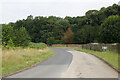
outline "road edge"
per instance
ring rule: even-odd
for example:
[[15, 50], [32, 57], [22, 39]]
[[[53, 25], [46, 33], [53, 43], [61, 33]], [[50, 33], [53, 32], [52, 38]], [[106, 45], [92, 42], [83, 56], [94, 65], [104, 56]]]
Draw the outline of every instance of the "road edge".
[[15, 74], [19, 73], [32, 68], [38, 65], [46, 60], [47, 60], [52, 57], [57, 53], [55, 52], [56, 53], [51, 56], [45, 59], [44, 60], [31, 65], [23, 68], [14, 72], [12, 72], [2, 76], [1, 79]]

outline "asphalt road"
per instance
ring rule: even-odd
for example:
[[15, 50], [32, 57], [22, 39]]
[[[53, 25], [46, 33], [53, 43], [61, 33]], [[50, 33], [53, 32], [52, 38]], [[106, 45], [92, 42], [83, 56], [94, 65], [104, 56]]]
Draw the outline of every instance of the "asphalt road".
[[87, 53], [83, 52], [76, 51], [72, 49], [53, 48], [50, 48], [56, 51], [56, 54], [50, 58], [48, 60], [44, 61], [35, 67], [32, 68], [19, 73], [13, 75], [8, 77], [9, 78], [118, 78], [118, 72], [116, 71], [105, 63], [99, 59], [94, 56]]
[[68, 52], [66, 52], [72, 49], [53, 48], [50, 48], [56, 51], [56, 54], [50, 58], [48, 60], [44, 61], [38, 65], [32, 68], [19, 73], [13, 75], [6, 78], [60, 78], [62, 73], [66, 71], [68, 68], [72, 60], [72, 56], [73, 58], [72, 54], [71, 54]]

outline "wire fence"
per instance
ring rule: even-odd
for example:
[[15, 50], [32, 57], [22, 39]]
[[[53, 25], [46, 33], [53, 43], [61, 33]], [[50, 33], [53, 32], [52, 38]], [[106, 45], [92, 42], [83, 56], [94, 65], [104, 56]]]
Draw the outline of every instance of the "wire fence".
[[120, 53], [120, 44], [118, 43], [116, 44], [84, 44], [83, 43], [82, 48], [96, 51], [100, 51], [101, 52], [105, 49], [110, 51], [114, 51], [118, 53]]

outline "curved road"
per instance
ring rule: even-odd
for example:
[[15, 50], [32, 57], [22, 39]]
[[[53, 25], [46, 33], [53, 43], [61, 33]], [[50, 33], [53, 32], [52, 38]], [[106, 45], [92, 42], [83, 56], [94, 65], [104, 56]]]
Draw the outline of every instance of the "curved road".
[[56, 54], [47, 60], [32, 68], [27, 70], [14, 75], [7, 77], [10, 78], [118, 78], [118, 74], [117, 71], [116, 71], [112, 68], [99, 59], [92, 55], [88, 54], [84, 52], [74, 51], [76, 50], [71, 49], [55, 48], [50, 48], [56, 51]]
[[13, 75], [8, 77], [9, 78], [60, 78], [62, 73], [66, 71], [68, 68], [72, 60], [72, 56], [73, 58], [72, 54], [71, 54], [68, 52], [67, 51], [72, 49], [53, 48], [50, 49], [52, 49], [57, 52], [56, 53], [56, 54], [50, 58], [48, 60], [44, 61], [38, 65], [32, 68], [19, 73]]

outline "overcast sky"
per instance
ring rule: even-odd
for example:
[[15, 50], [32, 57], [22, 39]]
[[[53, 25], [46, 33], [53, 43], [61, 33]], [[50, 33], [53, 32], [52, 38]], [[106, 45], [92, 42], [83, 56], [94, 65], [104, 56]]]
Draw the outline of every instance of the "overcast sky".
[[52, 16], [50, 15], [61, 17], [70, 16], [74, 17], [72, 16], [84, 16], [85, 12], [89, 10], [95, 9], [99, 10], [102, 7], [106, 7], [110, 6], [115, 3], [118, 4], [119, 0], [3, 0], [1, 1], [0, 2], [0, 23], [5, 23], [14, 22], [21, 19], [27, 19], [25, 18], [29, 15], [38, 16]]

